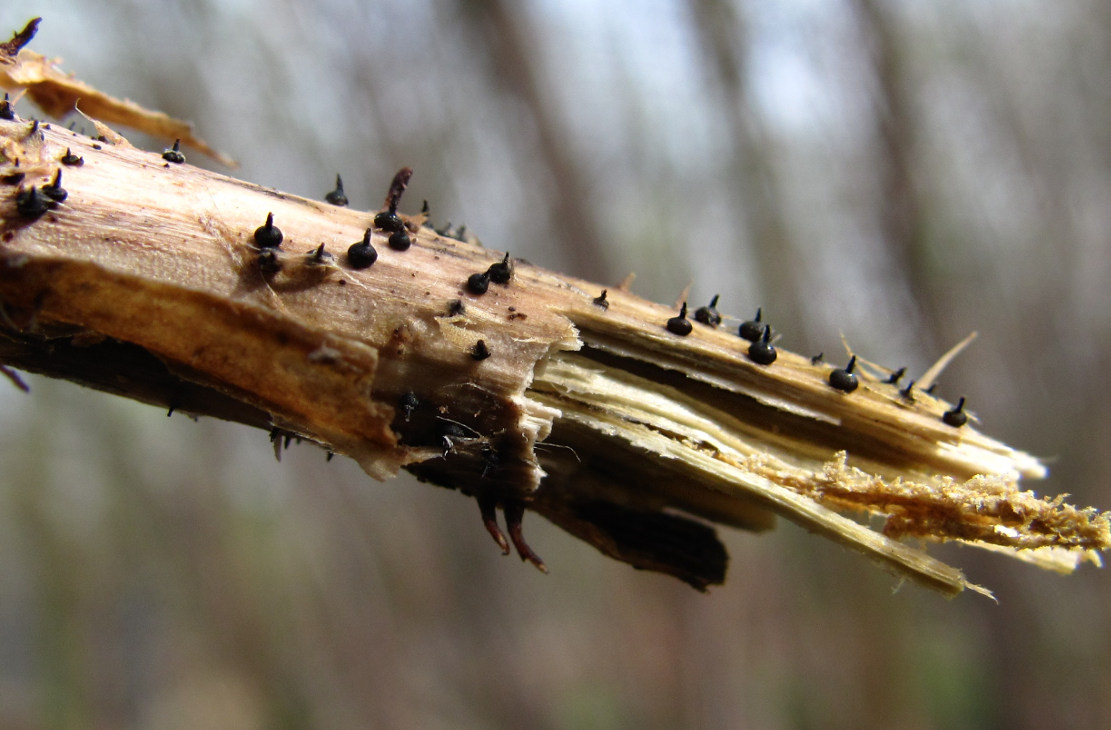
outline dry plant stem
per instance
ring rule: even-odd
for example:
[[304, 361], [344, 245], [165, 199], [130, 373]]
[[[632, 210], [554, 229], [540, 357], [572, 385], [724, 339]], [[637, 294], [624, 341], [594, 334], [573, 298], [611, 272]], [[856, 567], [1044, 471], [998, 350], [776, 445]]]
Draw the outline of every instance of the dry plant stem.
[[[728, 556], [709, 527], [684, 515], [752, 530], [767, 529], [778, 514], [867, 556], [886, 569], [952, 595], [969, 586], [960, 572], [895, 539], [902, 536], [983, 544], [1065, 572], [1111, 543], [1108, 516], [1018, 490], [1018, 479], [1046, 474], [1039, 461], [976, 431], [942, 422], [951, 405], [918, 391], [910, 396], [859, 369], [860, 388], [848, 394], [829, 386], [831, 367], [781, 350], [773, 364], [761, 366], [745, 355], [748, 343], [729, 331], [696, 323], [688, 337], [664, 327], [676, 312], [613, 287], [599, 304], [600, 285], [572, 279], [432, 231], [419, 216], [400, 215], [412, 247], [395, 251], [373, 212], [361, 212], [280, 193], [135, 150], [120, 137], [112, 145], [19, 119], [0, 124], [0, 222], [0, 361], [196, 414], [218, 416], [314, 441], [355, 459], [378, 480], [406, 468], [425, 480], [477, 496], [483, 522], [502, 548], [544, 567], [521, 535], [522, 511], [530, 508], [617, 559], [677, 576], [700, 589], [723, 580]], [[51, 183], [59, 169], [68, 197], [40, 215], [28, 205], [30, 191]], [[358, 269], [346, 253], [368, 230], [378, 259]], [[887, 522], [881, 533], [837, 513], [838, 509], [883, 515]], [[268, 217], [284, 236], [276, 249], [255, 236]], [[79, 168], [60, 163], [68, 148], [85, 161]], [[509, 541], [496, 525], [495, 506], [505, 512]], [[481, 295], [467, 281], [485, 272], [487, 288]], [[404, 183], [386, 201], [395, 207]]]

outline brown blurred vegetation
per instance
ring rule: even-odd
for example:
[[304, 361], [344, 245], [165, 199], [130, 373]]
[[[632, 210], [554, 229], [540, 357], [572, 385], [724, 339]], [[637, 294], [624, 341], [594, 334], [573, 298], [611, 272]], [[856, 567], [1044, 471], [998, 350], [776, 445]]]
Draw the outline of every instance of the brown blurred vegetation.
[[[972, 329], [982, 336], [943, 376], [944, 396], [966, 395], [989, 433], [1053, 460], [1051, 480], [1031, 487], [1111, 508], [1111, 409], [1104, 379], [1111, 365], [1111, 5], [1093, 0], [1055, 2], [615, 2], [423, 0], [7, 2], [0, 12], [0, 33], [46, 13], [35, 48], [102, 89], [196, 121], [200, 135], [243, 162], [237, 177], [318, 198], [341, 172], [353, 206], [377, 207], [395, 168], [415, 167], [408, 206], [428, 198], [437, 222], [465, 223], [488, 244], [548, 267], [610, 283], [636, 270], [638, 294], [669, 303], [689, 281], [696, 302], [721, 292], [722, 309], [742, 318], [762, 306], [790, 349], [841, 358], [840, 333], [868, 358], [917, 372]], [[885, 573], [785, 523], [769, 535], [725, 534], [733, 558], [728, 583], [708, 595], [607, 560], [533, 517], [525, 528], [553, 571], [548, 577], [497, 554], [467, 499], [402, 478], [382, 485], [309, 447], [292, 447], [276, 464], [264, 433], [164, 413], [33, 377], [31, 396], [0, 388], [0, 727], [383, 727], [410, 728], [937, 727], [1100, 727], [1111, 714], [1111, 592], [1107, 574], [1089, 568], [1067, 579], [965, 548], [938, 549], [999, 595], [999, 606], [972, 595], [949, 602], [912, 587], [898, 591]]]

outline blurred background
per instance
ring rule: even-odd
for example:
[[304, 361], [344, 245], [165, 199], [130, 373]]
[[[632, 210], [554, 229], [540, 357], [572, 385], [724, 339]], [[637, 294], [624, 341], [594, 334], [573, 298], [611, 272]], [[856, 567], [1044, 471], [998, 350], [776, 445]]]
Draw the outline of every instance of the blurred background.
[[[320, 199], [340, 172], [353, 207], [377, 208], [397, 167], [416, 168], [404, 208], [429, 200], [436, 223], [465, 224], [488, 245], [550, 268], [612, 285], [635, 270], [635, 293], [669, 303], [692, 281], [692, 304], [721, 293], [721, 310], [745, 319], [760, 305], [790, 350], [842, 358], [841, 334], [866, 358], [919, 373], [973, 329], [980, 339], [944, 373], [939, 392], [950, 400], [966, 394], [988, 433], [1050, 459], [1051, 479], [1029, 487], [1111, 509], [1111, 285], [1111, 5], [1097, 0], [907, 1], [577, 0], [327, 0], [311, 3], [252, 0], [5, 0], [0, 15], [4, 39], [36, 14], [46, 17], [31, 47], [100, 89], [194, 121], [201, 136], [241, 162], [238, 178]], [[763, 536], [723, 532], [732, 560], [727, 584], [707, 594], [609, 560], [534, 516], [525, 520], [530, 542], [553, 570], [548, 577], [497, 552], [469, 499], [404, 478], [376, 484], [350, 462], [296, 445], [277, 464], [265, 432], [166, 413], [33, 376], [29, 397], [0, 382], [0, 720], [2, 728], [622, 728], [1103, 727], [1111, 713], [1111, 575], [1088, 566], [1068, 579], [965, 547], [933, 549], [997, 593], [999, 605], [970, 594], [950, 602], [908, 585], [788, 523]], [[163, 143], [129, 135], [136, 144], [160, 151]]]

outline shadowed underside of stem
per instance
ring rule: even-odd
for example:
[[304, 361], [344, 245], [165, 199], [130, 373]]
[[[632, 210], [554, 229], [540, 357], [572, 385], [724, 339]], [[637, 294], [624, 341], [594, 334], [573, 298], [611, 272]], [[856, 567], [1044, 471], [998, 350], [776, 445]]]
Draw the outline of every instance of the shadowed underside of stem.
[[[521, 513], [530, 508], [618, 560], [674, 575], [700, 589], [723, 580], [728, 556], [705, 520], [751, 530], [768, 529], [777, 514], [862, 553], [889, 570], [953, 595], [969, 585], [959, 572], [898, 539], [964, 540], [1066, 572], [1110, 543], [1109, 516], [1020, 490], [1018, 479], [1046, 473], [1036, 459], [979, 433], [961, 408], [862, 368], [836, 368], [775, 348], [768, 328], [756, 343], [616, 289], [569, 278], [432, 230], [422, 216], [395, 212], [408, 175], [396, 179], [382, 211], [363, 212], [282, 194], [133, 148], [116, 135], [111, 143], [14, 117], [0, 124], [0, 361], [194, 414], [219, 417], [314, 441], [357, 460], [370, 475], [382, 480], [405, 468], [427, 481], [476, 496], [484, 523], [498, 542], [543, 567], [521, 535]], [[841, 513], [880, 514], [885, 526], [880, 533]], [[18, 49], [3, 60], [9, 85], [20, 62]], [[504, 511], [510, 539], [504, 538], [493, 514], [497, 505]]]

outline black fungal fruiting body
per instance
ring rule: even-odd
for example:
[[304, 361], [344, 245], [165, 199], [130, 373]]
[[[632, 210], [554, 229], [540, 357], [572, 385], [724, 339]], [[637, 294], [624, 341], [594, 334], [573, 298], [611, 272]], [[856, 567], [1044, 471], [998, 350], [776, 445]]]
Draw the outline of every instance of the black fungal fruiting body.
[[408, 250], [411, 246], [411, 239], [406, 230], [402, 228], [389, 235], [388, 244], [391, 249], [398, 251], [403, 251]]
[[12, 172], [0, 178], [0, 182], [9, 185], [15, 185], [23, 181], [25, 174], [24, 172]]
[[41, 188], [41, 192], [48, 198], [55, 203], [60, 203], [65, 201], [69, 194], [61, 186], [61, 169], [59, 168], [56, 172], [54, 177], [51, 182]]
[[912, 380], [904, 388], [899, 391], [900, 396], [907, 400], [912, 402], [914, 401], [913, 390], [915, 386], [916, 381]]
[[354, 269], [365, 269], [370, 267], [376, 262], [378, 255], [376, 250], [371, 243], [372, 229], [368, 228], [365, 232], [364, 237], [362, 241], [352, 244], [347, 251], [347, 256], [348, 264]]
[[668, 320], [665, 326], [668, 331], [679, 336], [685, 336], [691, 333], [693, 326], [687, 318], [687, 305], [685, 301], [681, 306], [679, 315]]
[[280, 247], [283, 240], [283, 235], [280, 229], [273, 225], [273, 213], [268, 213], [265, 224], [256, 229], [254, 233], [254, 240], [257, 246], [264, 249]]
[[325, 195], [325, 201], [333, 205], [344, 207], [348, 205], [349, 201], [345, 194], [341, 177], [337, 173], [336, 180], [336, 188]]
[[743, 322], [739, 327], [738, 333], [740, 337], [751, 342], [756, 342], [762, 337], [764, 329], [764, 325], [762, 321], [762, 309], [758, 308], [755, 319]]
[[163, 151], [162, 158], [168, 162], [178, 164], [184, 163], [186, 159], [184, 154], [180, 150], [180, 139], [174, 141], [175, 142], [172, 147]]
[[722, 318], [716, 308], [720, 295], [715, 294], [709, 304], [709, 305], [698, 308], [694, 314], [694, 319], [699, 322], [714, 327], [720, 325]]
[[824, 352], [821, 352], [816, 355], [811, 357], [810, 361], [812, 365], [816, 366], [820, 364], [824, 361]]
[[892, 372], [883, 382], [889, 384], [896, 385], [906, 373], [906, 367], [902, 367]]
[[450, 301], [449, 306], [449, 316], [458, 316], [464, 314], [465, 310], [464, 302], [460, 299]]
[[958, 428], [966, 424], [968, 419], [967, 414], [963, 411], [966, 398], [962, 396], [959, 400], [958, 404], [952, 409], [943, 413], [942, 418], [943, 422], [948, 425], [953, 427]]
[[850, 358], [848, 365], [843, 369], [836, 369], [831, 372], [828, 379], [831, 386], [836, 389], [846, 393], [850, 393], [856, 390], [859, 385], [859, 380], [853, 371], [856, 363], [855, 355]]
[[609, 304], [607, 300], [607, 296], [608, 290], [603, 289], [600, 295], [593, 299], [593, 304], [600, 307], [604, 310], [608, 310]]
[[17, 212], [21, 217], [32, 220], [39, 218], [47, 212], [51, 201], [36, 188], [32, 187], [21, 190], [17, 193], [16, 200]]
[[484, 340], [478, 340], [472, 349], [471, 356], [474, 360], [479, 361], [486, 359], [492, 355]]
[[398, 215], [394, 212], [390, 211], [386, 211], [376, 215], [374, 219], [374, 227], [384, 231], [392, 233], [402, 230], [404, 224]]
[[325, 244], [321, 244], [318, 248], [307, 254], [307, 263], [311, 266], [329, 266], [334, 263], [334, 259], [333, 255], [325, 250]]
[[15, 115], [13, 107], [12, 107], [8, 93], [5, 93], [2, 101], [0, 101], [0, 119], [11, 121], [15, 121]]
[[489, 285], [490, 278], [488, 273], [477, 273], [473, 274], [468, 278], [466, 286], [471, 293], [477, 295], [482, 295], [487, 292]]
[[509, 259], [509, 254], [506, 253], [504, 259], [500, 262], [491, 265], [488, 269], [486, 273], [490, 280], [494, 283], [505, 285], [508, 284], [512, 276], [512, 268]]
[[750, 360], [760, 365], [771, 365], [777, 358], [777, 353], [775, 347], [770, 344], [771, 327], [766, 324], [761, 339], [750, 344], [747, 354]]
[[82, 166], [84, 163], [83, 157], [78, 156], [72, 153], [71, 149], [67, 147], [66, 153], [60, 160], [62, 164], [69, 166]]

